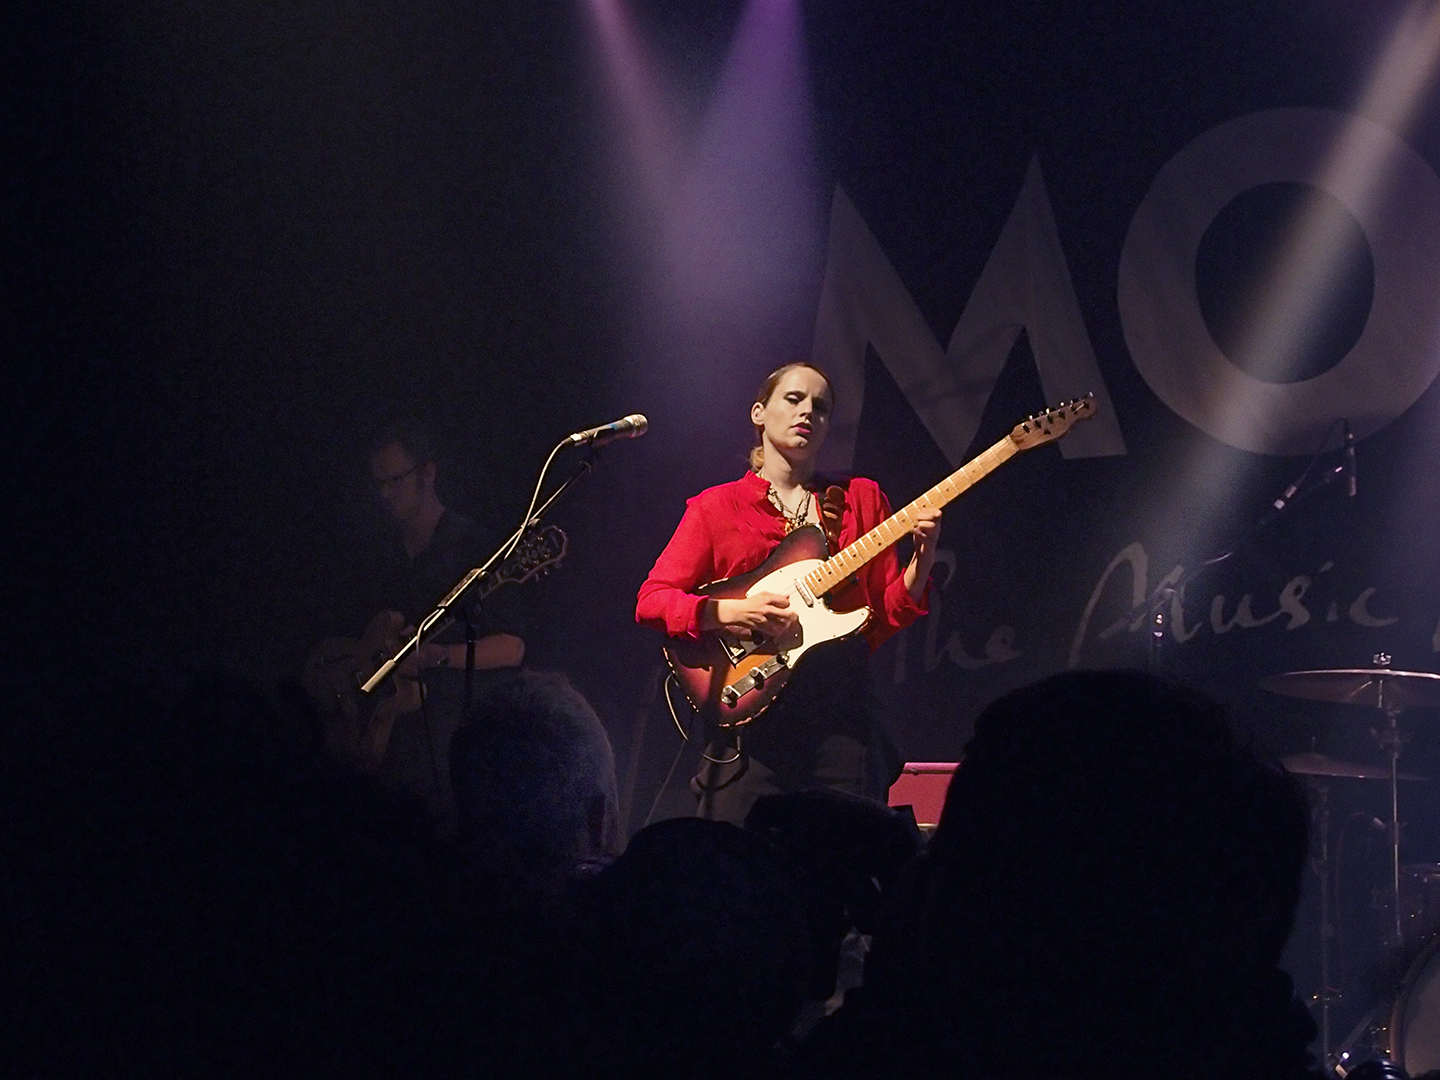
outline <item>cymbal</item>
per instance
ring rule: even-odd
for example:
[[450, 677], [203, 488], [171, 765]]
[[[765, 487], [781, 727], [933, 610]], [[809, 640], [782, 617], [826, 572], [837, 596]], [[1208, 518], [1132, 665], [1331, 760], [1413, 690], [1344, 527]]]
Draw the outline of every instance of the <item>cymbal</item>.
[[1292, 697], [1389, 709], [1440, 705], [1440, 673], [1397, 671], [1386, 668], [1362, 668], [1301, 671], [1288, 672], [1263, 679], [1259, 684], [1262, 688]]
[[[1283, 759], [1281, 763], [1288, 772], [1298, 775], [1343, 778], [1388, 780], [1390, 775], [1388, 767], [1340, 761], [1313, 751], [1292, 755]], [[1400, 772], [1397, 779], [1413, 781], [1426, 779], [1415, 774]]]

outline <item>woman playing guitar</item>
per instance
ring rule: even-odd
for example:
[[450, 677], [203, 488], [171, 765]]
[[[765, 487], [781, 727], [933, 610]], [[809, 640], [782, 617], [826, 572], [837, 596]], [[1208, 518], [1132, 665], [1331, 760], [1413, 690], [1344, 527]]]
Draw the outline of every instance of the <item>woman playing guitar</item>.
[[[680, 524], [639, 591], [636, 620], [682, 640], [725, 631], [733, 637], [783, 638], [798, 621], [789, 596], [765, 591], [725, 598], [701, 595], [702, 586], [756, 569], [789, 532], [808, 524], [823, 528], [832, 552], [856, 540], [890, 516], [890, 506], [877, 484], [865, 478], [834, 479], [817, 475], [814, 462], [828, 432], [834, 397], [827, 377], [814, 365], [793, 362], [776, 370], [763, 383], [749, 414], [757, 436], [749, 472], [739, 480], [707, 489], [690, 500]], [[827, 786], [856, 794], [882, 795], [891, 771], [899, 771], [890, 742], [878, 724], [868, 678], [868, 651], [924, 613], [924, 599], [940, 533], [940, 510], [919, 510], [912, 533], [914, 555], [902, 570], [892, 547], [860, 569], [852, 586], [835, 598], [837, 607], [872, 609], [863, 634], [824, 644], [807, 654], [761, 717], [742, 729], [710, 732], [705, 764], [695, 782], [701, 816], [740, 822], [755, 799], [766, 793]]]

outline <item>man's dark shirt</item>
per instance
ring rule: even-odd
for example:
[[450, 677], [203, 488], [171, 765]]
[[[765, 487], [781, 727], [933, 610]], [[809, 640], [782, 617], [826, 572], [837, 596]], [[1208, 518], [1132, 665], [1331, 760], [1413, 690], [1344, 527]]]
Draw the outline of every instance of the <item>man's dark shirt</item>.
[[[426, 701], [424, 710], [397, 718], [381, 769], [381, 776], [420, 795], [447, 826], [453, 815], [448, 762], [450, 740], [464, 718], [464, 669], [454, 667], [425, 671]], [[375, 610], [398, 610], [410, 626], [427, 616], [469, 570], [483, 564], [499, 546], [488, 533], [468, 517], [447, 509], [437, 524], [428, 547], [411, 560], [397, 538], [377, 576]], [[452, 625], [428, 639], [442, 644], [466, 641], [465, 614], [474, 625], [477, 640], [494, 633], [510, 633], [524, 639], [522, 590], [512, 583], [501, 584], [482, 602], [475, 597], [483, 582], [472, 589]], [[477, 695], [489, 684], [504, 677], [509, 669], [475, 670], [473, 692]]]

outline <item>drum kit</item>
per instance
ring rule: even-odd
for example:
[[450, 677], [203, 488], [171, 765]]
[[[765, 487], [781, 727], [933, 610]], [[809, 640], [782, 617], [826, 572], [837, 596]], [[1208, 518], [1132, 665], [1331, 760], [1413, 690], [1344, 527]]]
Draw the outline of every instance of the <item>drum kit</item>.
[[[1322, 1061], [1328, 1073], [1342, 1078], [1367, 1057], [1384, 1057], [1414, 1076], [1440, 1068], [1440, 866], [1401, 864], [1400, 784], [1425, 780], [1398, 767], [1408, 736], [1399, 725], [1400, 714], [1408, 708], [1440, 706], [1440, 673], [1392, 670], [1389, 655], [1377, 654], [1372, 668], [1293, 671], [1261, 680], [1261, 688], [1292, 697], [1352, 705], [1378, 712], [1384, 720], [1371, 731], [1389, 761], [1383, 767], [1343, 761], [1312, 751], [1283, 759], [1289, 772], [1308, 778], [1316, 792], [1317, 862], [1322, 880], [1320, 920], [1321, 989], [1319, 993]], [[1405, 972], [1379, 1005], [1372, 1009], [1337, 1047], [1332, 1045], [1330, 1025], [1333, 1000], [1330, 951], [1334, 935], [1330, 893], [1329, 784], [1332, 779], [1386, 781], [1390, 800], [1387, 833], [1390, 861], [1386, 895], [1386, 924], [1380, 932], [1379, 953], [1391, 969]]]

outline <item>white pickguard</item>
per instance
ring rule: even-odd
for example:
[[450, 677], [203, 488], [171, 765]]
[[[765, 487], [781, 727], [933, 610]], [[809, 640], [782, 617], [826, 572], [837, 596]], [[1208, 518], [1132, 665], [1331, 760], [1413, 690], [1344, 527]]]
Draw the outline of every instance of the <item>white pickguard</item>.
[[787, 667], [793, 668], [801, 656], [813, 646], [850, 635], [865, 625], [871, 613], [868, 607], [842, 612], [832, 611], [821, 598], [807, 604], [796, 583], [823, 561], [818, 559], [807, 559], [790, 563], [761, 578], [747, 592], [747, 597], [761, 593], [777, 593], [789, 597], [791, 611], [797, 614], [798, 622], [792, 630], [772, 643], [775, 651], [785, 654]]

